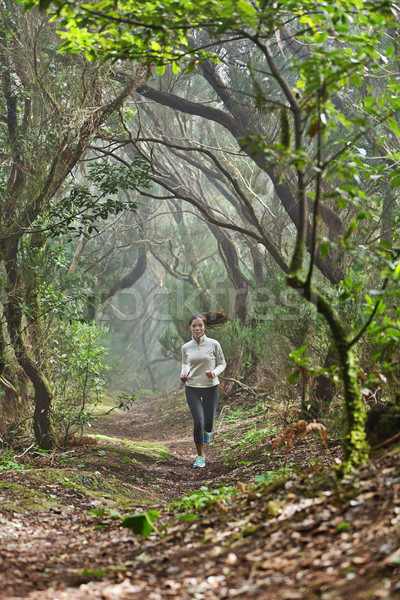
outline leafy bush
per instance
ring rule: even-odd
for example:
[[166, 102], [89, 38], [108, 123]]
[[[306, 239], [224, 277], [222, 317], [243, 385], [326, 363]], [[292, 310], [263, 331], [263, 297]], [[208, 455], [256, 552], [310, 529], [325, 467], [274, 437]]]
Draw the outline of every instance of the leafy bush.
[[105, 333], [105, 327], [100, 327], [93, 323], [56, 321], [53, 333], [51, 346], [52, 350], [50, 359], [54, 381], [54, 419], [66, 442], [68, 434], [83, 430], [84, 425], [89, 424], [94, 419], [93, 410], [98, 402], [100, 394], [104, 391], [105, 383], [104, 377], [108, 366], [103, 362], [106, 352], [105, 348], [98, 344], [98, 339]]

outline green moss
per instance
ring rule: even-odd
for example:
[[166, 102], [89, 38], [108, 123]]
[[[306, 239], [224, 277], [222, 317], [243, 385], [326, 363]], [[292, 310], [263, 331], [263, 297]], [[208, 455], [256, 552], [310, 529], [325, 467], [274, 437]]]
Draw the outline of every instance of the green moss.
[[254, 534], [259, 530], [259, 526], [253, 525], [247, 525], [242, 531], [242, 533], [243, 537], [247, 537]]
[[118, 406], [119, 402], [118, 397], [120, 392], [115, 392], [115, 393], [102, 396], [99, 401], [97, 405], [94, 407], [92, 411], [94, 415], [99, 416], [103, 415], [112, 408], [113, 410], [112, 414], [115, 415], [119, 414], [123, 414], [123, 409], [117, 408], [113, 408]]
[[30, 472], [29, 480], [34, 483], [38, 483], [43, 481], [56, 483], [73, 492], [95, 500], [100, 500], [106, 505], [121, 508], [133, 506], [144, 506], [156, 502], [156, 497], [150, 492], [138, 488], [134, 485], [127, 482], [122, 483], [116, 477], [108, 477], [107, 481], [103, 478], [101, 474], [88, 471], [69, 469], [52, 469], [48, 468]]
[[[0, 480], [0, 497], [3, 497], [1, 503], [2, 508], [24, 513], [34, 510], [39, 511], [47, 510], [52, 506], [60, 506], [64, 495], [56, 490], [54, 486], [59, 486], [71, 493], [86, 497], [89, 499], [101, 501], [104, 506], [114, 507], [121, 510], [152, 505], [157, 501], [157, 497], [152, 492], [143, 490], [128, 482], [121, 483], [118, 479], [111, 477], [106, 481], [100, 474], [82, 470], [45, 468], [28, 470], [24, 476], [26, 485], [16, 484]], [[49, 486], [52, 496], [39, 488], [45, 482], [45, 486]]]
[[161, 444], [154, 442], [139, 441], [134, 441], [97, 434], [89, 436], [104, 442], [122, 446], [124, 450], [128, 449], [135, 454], [140, 454], [154, 459], [165, 458], [170, 452], [169, 448]]
[[268, 501], [263, 512], [263, 517], [267, 520], [272, 518], [276, 518], [279, 514], [281, 510], [284, 506], [284, 504], [285, 503], [272, 500]]
[[36, 489], [32, 489], [28, 486], [24, 486], [12, 482], [4, 481], [0, 481], [0, 502], [1, 510], [4, 511], [10, 510], [23, 514], [27, 512], [48, 510], [51, 507], [60, 506], [56, 498], [53, 498], [49, 495]]

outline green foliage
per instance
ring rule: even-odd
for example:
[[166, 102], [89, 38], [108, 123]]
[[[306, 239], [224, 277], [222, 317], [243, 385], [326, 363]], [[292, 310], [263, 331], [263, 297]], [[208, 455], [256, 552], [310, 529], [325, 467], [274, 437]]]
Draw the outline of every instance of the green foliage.
[[257, 486], [260, 486], [271, 483], [274, 479], [283, 478], [281, 477], [287, 478], [293, 476], [298, 473], [302, 469], [297, 465], [289, 465], [275, 471], [269, 471], [255, 476], [254, 481]]
[[135, 535], [139, 535], [143, 537], [147, 536], [154, 531], [159, 532], [154, 524], [154, 523], [160, 516], [158, 511], [154, 510], [149, 510], [149, 511], [142, 513], [125, 517], [122, 522], [122, 526], [130, 529]]
[[133, 394], [128, 394], [124, 392], [120, 392], [117, 397], [117, 401], [119, 401], [119, 404], [114, 407], [116, 408], [123, 409], [125, 413], [131, 409], [132, 405], [136, 400], [137, 399], [135, 395]]
[[[65, 438], [69, 433], [81, 431], [85, 425], [90, 424], [94, 417], [93, 410], [105, 386], [105, 381], [104, 377], [108, 367], [104, 362], [106, 351], [99, 343], [98, 339], [104, 335], [105, 328], [92, 323], [57, 321], [53, 323], [51, 344], [52, 348], [50, 362], [54, 378], [54, 415], [56, 424], [63, 430]], [[121, 405], [126, 401], [122, 398]]]
[[342, 522], [338, 524], [336, 528], [335, 533], [339, 534], [340, 533], [349, 531], [351, 529], [351, 525], [347, 522]]
[[233, 441], [226, 446], [226, 450], [231, 450], [239, 448], [243, 448], [250, 449], [260, 444], [266, 438], [273, 435], [277, 433], [277, 427], [272, 425], [268, 427], [260, 429], [251, 429], [244, 434], [240, 439]]
[[217, 488], [210, 488], [205, 485], [198, 490], [189, 494], [185, 497], [179, 498], [173, 501], [170, 505], [171, 509], [188, 513], [192, 510], [200, 510], [218, 502], [226, 504], [232, 501], [232, 498], [240, 491], [234, 486], [227, 486], [222, 484]]
[[12, 449], [8, 450], [0, 451], [0, 471], [20, 471], [30, 467], [32, 465], [22, 464], [17, 462], [14, 457], [15, 453]]
[[[269, 34], [286, 19], [287, 15], [296, 15], [304, 31], [303, 42], [317, 45], [314, 54], [307, 62], [307, 77], [313, 73], [309, 86], [317, 90], [325, 73], [335, 72], [338, 87], [351, 74], [355, 73], [361, 61], [374, 52], [375, 37], [372, 33], [352, 33], [358, 23], [368, 23], [377, 28], [388, 25], [394, 13], [394, 3], [384, 3], [378, 9], [373, 1], [357, 1], [357, 11], [353, 12], [354, 3], [343, 0], [334, 3], [305, 1], [301, 3], [290, 0], [281, 3], [278, 11], [275, 5], [268, 3], [253, 3], [248, 0], [165, 0], [161, 2], [140, 3], [127, 0], [119, 4], [117, 10], [112, 0], [91, 3], [89, 10], [86, 4], [79, 2], [64, 3], [60, 0], [24, 0], [25, 7], [39, 6], [41, 10], [51, 9], [64, 29], [61, 33], [65, 41], [62, 49], [72, 52], [84, 51], [88, 58], [103, 56], [113, 59], [139, 59], [160, 65], [189, 56], [189, 62], [207, 57], [210, 53], [194, 46], [188, 34], [191, 28], [206, 26], [209, 34], [219, 36], [228, 31], [240, 31], [246, 28], [253, 34], [261, 27]], [[331, 58], [324, 46], [327, 39], [326, 25], [334, 27], [342, 40], [352, 41], [365, 46], [364, 52], [335, 52]], [[347, 19], [347, 11], [352, 12], [352, 19]], [[345, 61], [339, 70], [340, 60]]]
[[287, 378], [287, 382], [292, 385], [301, 377], [306, 381], [311, 378], [322, 375], [332, 380], [336, 384], [338, 384], [340, 380], [337, 365], [333, 365], [329, 368], [325, 368], [320, 366], [312, 366], [312, 357], [305, 355], [306, 352], [309, 348], [307, 344], [296, 350], [292, 350], [289, 354], [289, 358], [291, 363], [295, 368]]
[[[256, 11], [250, 3], [243, 0], [231, 0], [223, 2], [212, 0], [186, 1], [166, 0], [161, 3], [140, 3], [128, 1], [119, 5], [117, 12], [112, 0], [91, 3], [89, 11], [85, 5], [79, 3], [66, 5], [62, 2], [52, 2], [48, 0], [26, 0], [24, 3], [27, 9], [37, 4], [41, 9], [55, 9], [56, 17], [63, 28], [61, 35], [65, 40], [62, 49], [71, 52], [84, 52], [89, 59], [107, 56], [113, 60], [127, 59], [132, 60], [139, 59], [150, 64], [158, 64], [160, 74], [164, 64], [189, 57], [189, 64], [212, 55], [209, 51], [197, 49], [191, 42], [188, 32], [191, 27], [205, 23], [220, 33], [231, 27], [235, 28], [243, 23], [255, 25]], [[174, 75], [180, 71], [179, 65], [174, 65]], [[220, 16], [224, 21], [218, 25]]]
[[100, 569], [94, 569], [86, 568], [86, 567], [81, 570], [80, 575], [84, 577], [88, 577], [93, 578], [93, 577], [98, 578], [102, 578], [106, 576], [106, 574], [104, 570]]
[[199, 518], [198, 515], [191, 513], [186, 513], [184, 514], [178, 515], [178, 518], [185, 521], [192, 522], [198, 519]]
[[225, 423], [241, 423], [245, 419], [258, 416], [265, 416], [267, 411], [268, 407], [263, 401], [259, 401], [252, 405], [247, 406], [246, 404], [231, 408], [224, 414], [223, 418]]
[[95, 163], [90, 163], [88, 167], [87, 184], [75, 184], [69, 193], [65, 195], [56, 203], [51, 205], [48, 209], [46, 217], [40, 216], [36, 222], [36, 229], [48, 231], [51, 236], [56, 237], [64, 234], [72, 238], [83, 234], [87, 236], [98, 231], [97, 221], [103, 220], [127, 210], [136, 212], [137, 204], [128, 197], [120, 195], [122, 190], [130, 191], [149, 187], [149, 175], [150, 167], [141, 157], [135, 156], [129, 166], [102, 161]]

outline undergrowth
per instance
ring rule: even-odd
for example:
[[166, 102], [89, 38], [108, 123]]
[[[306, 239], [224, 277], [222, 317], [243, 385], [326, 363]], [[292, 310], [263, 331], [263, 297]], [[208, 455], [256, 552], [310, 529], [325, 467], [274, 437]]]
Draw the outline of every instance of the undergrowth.
[[240, 489], [238, 486], [227, 486], [222, 483], [219, 487], [211, 489], [206, 486], [201, 486], [199, 490], [193, 492], [184, 497], [175, 499], [169, 506], [170, 509], [174, 511], [185, 512], [192, 510], [199, 510], [218, 502], [225, 504], [232, 501], [233, 497], [239, 493]]
[[12, 470], [16, 471], [25, 469], [30, 467], [31, 465], [22, 464], [17, 461], [14, 456], [14, 450], [6, 450], [1, 452], [0, 453], [0, 471], [7, 471]]
[[245, 447], [245, 449], [250, 449], [257, 445], [261, 442], [267, 437], [273, 435], [277, 433], [277, 428], [271, 424], [269, 427], [260, 429], [251, 429], [245, 433], [242, 437], [233, 441], [226, 446], [226, 450], [231, 450], [239, 448]]
[[228, 407], [228, 409], [224, 415], [223, 419], [227, 424], [242, 421], [249, 418], [260, 416], [266, 416], [266, 412], [270, 406], [263, 401], [259, 401], [254, 404], [248, 406], [244, 405], [240, 405], [232, 408]]
[[267, 484], [271, 483], [276, 479], [288, 479], [294, 477], [302, 468], [296, 465], [289, 465], [275, 471], [268, 471], [262, 474], [256, 475], [252, 484], [246, 486], [240, 482], [236, 485], [231, 486], [223, 484], [215, 488], [210, 488], [204, 484], [200, 489], [190, 493], [186, 496], [175, 499], [169, 506], [169, 511], [181, 513], [180, 518], [185, 518], [188, 520], [194, 520], [195, 516], [191, 515], [191, 511], [201, 511], [212, 505], [217, 504], [221, 506], [232, 504], [236, 497], [242, 494], [246, 490], [257, 489]]

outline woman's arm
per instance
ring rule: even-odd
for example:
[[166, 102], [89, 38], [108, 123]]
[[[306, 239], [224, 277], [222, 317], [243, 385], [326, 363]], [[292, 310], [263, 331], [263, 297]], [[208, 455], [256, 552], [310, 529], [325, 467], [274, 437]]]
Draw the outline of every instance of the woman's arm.
[[183, 382], [187, 381], [190, 369], [190, 366], [187, 355], [183, 347], [182, 348], [182, 362], [180, 379]]
[[213, 371], [215, 377], [219, 375], [224, 371], [226, 367], [226, 363], [222, 349], [219, 343], [220, 342], [216, 342], [217, 346], [216, 347], [216, 365]]

